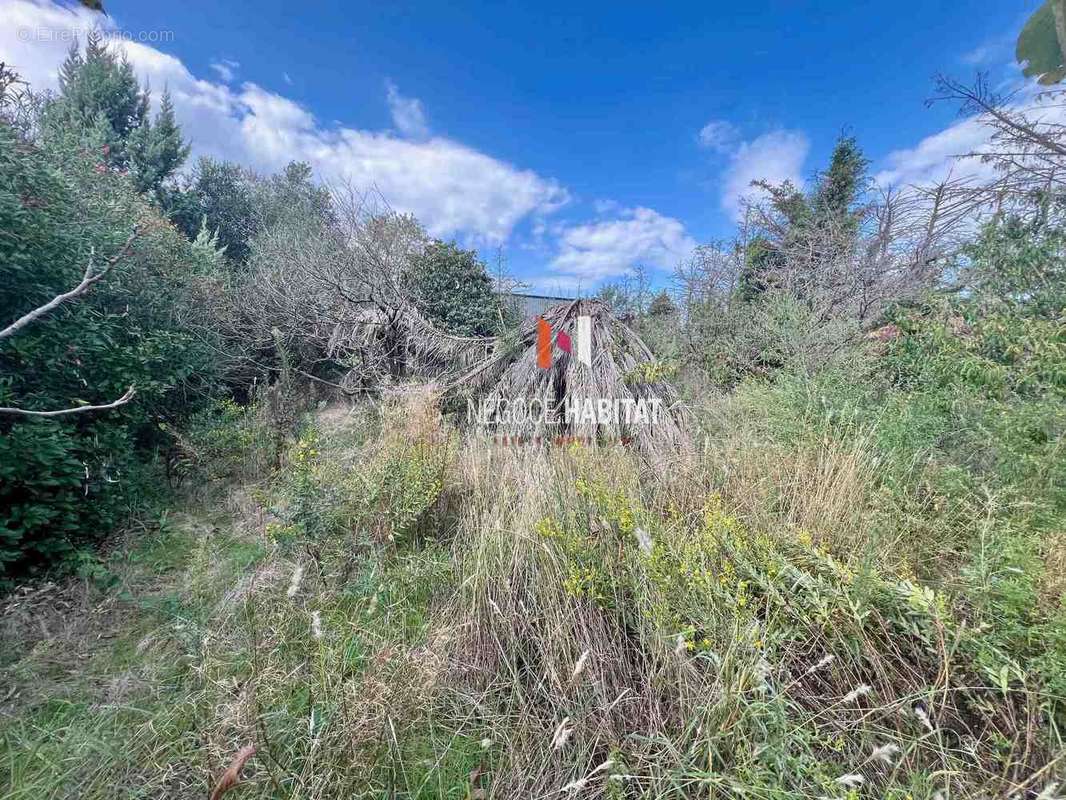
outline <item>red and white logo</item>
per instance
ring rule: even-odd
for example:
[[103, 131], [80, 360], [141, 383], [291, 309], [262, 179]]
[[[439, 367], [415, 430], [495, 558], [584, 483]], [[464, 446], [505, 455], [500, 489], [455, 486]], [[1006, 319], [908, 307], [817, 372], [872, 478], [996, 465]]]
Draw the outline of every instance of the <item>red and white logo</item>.
[[[567, 333], [560, 331], [554, 337], [554, 342], [561, 351], [573, 355], [576, 348], [576, 357], [580, 363], [591, 366], [592, 320], [591, 316], [578, 316], [574, 341]], [[553, 333], [550, 324], [541, 317], [537, 318], [537, 365], [542, 369], [550, 369], [552, 365], [552, 349]]]

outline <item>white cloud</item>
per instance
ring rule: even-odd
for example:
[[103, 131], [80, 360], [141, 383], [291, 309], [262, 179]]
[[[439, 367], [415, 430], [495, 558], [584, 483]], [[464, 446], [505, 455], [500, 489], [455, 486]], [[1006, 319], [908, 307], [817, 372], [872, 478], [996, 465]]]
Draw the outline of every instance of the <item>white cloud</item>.
[[772, 184], [778, 184], [788, 180], [798, 187], [803, 187], [803, 166], [811, 144], [806, 135], [798, 131], [778, 130], [764, 134], [749, 142], [743, 142], [734, 150], [723, 175], [721, 198], [722, 207], [737, 221], [743, 217], [744, 201], [757, 197], [762, 191], [751, 185], [753, 181], [764, 180]]
[[429, 135], [429, 129], [424, 109], [420, 100], [416, 98], [410, 98], [402, 95], [394, 83], [386, 81], [387, 101], [394, 125], [403, 136], [415, 139], [426, 139]]
[[722, 207], [735, 222], [743, 218], [745, 204], [756, 199], [766, 192], [752, 185], [753, 181], [764, 181], [776, 185], [789, 180], [799, 188], [803, 186], [803, 166], [810, 148], [810, 142], [803, 132], [780, 129], [763, 134], [750, 141], [742, 141], [738, 128], [726, 120], [711, 120], [704, 125], [697, 138], [701, 147], [729, 157], [722, 174], [720, 201]]
[[1000, 35], [987, 39], [962, 55], [959, 60], [970, 67], [979, 67], [997, 64], [1003, 61], [1013, 61], [1012, 57], [1018, 29], [1013, 28]]
[[703, 147], [723, 154], [731, 152], [736, 146], [739, 140], [739, 132], [733, 124], [725, 120], [711, 120], [701, 129], [698, 135], [699, 144]]
[[[958, 158], [976, 152], [990, 151], [991, 129], [977, 117], [972, 116], [957, 121], [946, 128], [922, 139], [914, 147], [895, 150], [884, 158], [885, 167], [874, 176], [875, 183], [884, 186], [928, 185], [948, 178], [986, 180], [995, 176], [993, 167], [977, 158]], [[1045, 123], [1066, 124], [1066, 109], [1057, 98], [1042, 95], [1043, 88], [1031, 82], [1022, 86], [1012, 105], [1014, 110], [1025, 112], [1030, 118]]]
[[960, 61], [965, 64], [972, 66], [979, 66], [990, 62], [998, 49], [992, 43], [986, 43], [977, 46], [961, 56]]
[[568, 227], [563, 230], [560, 237], [560, 251], [549, 266], [556, 276], [553, 280], [568, 285], [590, 285], [602, 280], [623, 275], [639, 264], [662, 269], [673, 269], [697, 244], [686, 232], [683, 224], [676, 219], [664, 216], [651, 209], [639, 207], [623, 211], [620, 217], [612, 220]]
[[51, 3], [3, 0], [0, 4], [0, 18], [6, 20], [0, 28], [0, 59], [16, 71], [35, 88], [54, 87], [58, 76], [58, 68], [74, 40], [83, 41], [88, 33], [98, 27], [100, 16], [80, 5], [66, 8]]
[[210, 64], [211, 69], [215, 71], [223, 82], [229, 83], [233, 81], [236, 75], [236, 71], [240, 66], [239, 62], [228, 59], [221, 59]]
[[603, 216], [617, 212], [621, 209], [621, 204], [614, 200], [609, 199], [595, 199], [592, 204], [594, 211], [599, 215]]
[[[173, 97], [177, 117], [194, 146], [194, 154], [230, 159], [264, 171], [277, 170], [293, 159], [307, 161], [325, 182], [349, 181], [359, 188], [376, 187], [395, 210], [414, 213], [435, 237], [463, 236], [470, 243], [501, 243], [521, 220], [550, 213], [568, 200], [568, 194], [558, 183], [443, 137], [416, 140], [401, 139], [391, 134], [342, 126], [324, 127], [311, 113], [294, 101], [249, 82], [236, 87], [194, 77], [179, 59], [140, 42], [128, 41], [122, 44], [138, 75], [155, 87], [167, 86]], [[36, 89], [55, 88], [58, 69], [75, 34], [80, 38], [100, 22], [99, 17], [78, 6], [69, 8], [38, 0], [0, 0], [0, 17], [9, 21], [0, 28], [0, 59], [17, 69]], [[419, 118], [424, 126], [420, 103], [395, 95], [420, 113], [408, 115], [398, 129], [417, 132]]]
[[924, 138], [913, 147], [896, 150], [888, 154], [884, 161], [886, 166], [874, 176], [874, 182], [883, 186], [924, 185], [944, 180], [950, 173], [956, 177], [987, 177], [991, 175], [991, 167], [975, 159], [958, 160], [958, 156], [964, 155], [986, 144], [989, 137], [989, 130], [975, 118], [971, 117], [956, 122], [947, 128]]

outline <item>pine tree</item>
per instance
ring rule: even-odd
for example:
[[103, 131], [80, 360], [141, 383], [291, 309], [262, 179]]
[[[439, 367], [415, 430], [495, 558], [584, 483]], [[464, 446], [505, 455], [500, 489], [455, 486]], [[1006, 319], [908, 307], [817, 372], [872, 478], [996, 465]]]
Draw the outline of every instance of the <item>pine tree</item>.
[[818, 187], [811, 201], [813, 216], [823, 225], [836, 225], [847, 231], [856, 232], [861, 212], [856, 206], [865, 188], [865, 176], [869, 161], [865, 158], [854, 137], [842, 136], [835, 145], [828, 168], [820, 179]]
[[72, 125], [87, 129], [97, 127], [101, 121], [106, 124], [106, 143], [109, 163], [122, 170], [129, 164], [128, 139], [146, 121], [148, 113], [148, 96], [140, 88], [132, 67], [126, 59], [113, 53], [97, 32], [90, 32], [87, 37], [83, 55], [79, 52], [77, 44], [73, 45], [60, 69], [58, 97], [51, 103], [47, 114], [60, 125]]
[[117, 169], [130, 171], [137, 189], [161, 201], [162, 184], [181, 167], [189, 153], [189, 147], [182, 137], [169, 91], [164, 91], [154, 123], [149, 116], [150, 94], [140, 87], [133, 69], [127, 60], [111, 51], [97, 32], [88, 34], [83, 53], [75, 43], [60, 69], [58, 95], [47, 108], [46, 116], [53, 131], [80, 131], [85, 140], [96, 146], [103, 146], [107, 163]]
[[175, 119], [173, 105], [169, 91], [165, 90], [160, 101], [160, 108], [153, 123], [148, 117], [131, 135], [129, 142], [131, 169], [138, 192], [153, 193], [158, 199], [162, 183], [177, 171], [188, 156], [190, 147], [183, 141], [180, 128]]
[[778, 223], [755, 236], [746, 246], [738, 290], [738, 299], [747, 302], [757, 299], [774, 284], [774, 276], [788, 268], [789, 253], [805, 253], [805, 262], [812, 269], [839, 262], [853, 255], [864, 210], [861, 200], [866, 189], [868, 162], [853, 136], [840, 136], [834, 148], [827, 169], [820, 174], [813, 191], [803, 192], [787, 181], [779, 186], [760, 181], [755, 184], [768, 191], [770, 204], [776, 213]]

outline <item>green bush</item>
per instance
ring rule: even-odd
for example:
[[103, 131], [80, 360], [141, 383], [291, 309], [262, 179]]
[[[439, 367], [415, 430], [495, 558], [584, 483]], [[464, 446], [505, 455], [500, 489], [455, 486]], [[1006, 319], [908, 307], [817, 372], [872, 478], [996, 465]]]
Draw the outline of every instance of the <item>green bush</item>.
[[0, 122], [0, 301], [0, 324], [5, 325], [78, 284], [91, 258], [97, 269], [122, 249], [136, 223], [140, 229], [127, 258], [119, 258], [111, 272], [84, 295], [62, 305], [0, 342], [0, 405], [43, 411], [111, 402], [134, 385], [138, 394], [132, 402], [116, 409], [43, 421], [16, 415], [0, 415], [0, 584], [7, 584], [25, 572], [56, 566], [77, 547], [107, 534], [128, 510], [143, 504], [158, 452], [172, 443], [159, 424], [180, 422], [214, 391], [218, 373], [214, 342], [204, 316], [217, 289], [207, 255], [166, 224], [136, 192], [128, 176], [111, 170], [94, 154], [93, 133], [59, 130], [40, 142], [26, 142], [9, 126]]
[[[352, 439], [328, 437], [317, 427], [308, 424], [292, 447], [282, 473], [282, 500], [275, 512], [286, 523], [275, 530], [283, 538], [301, 538], [320, 544], [330, 542], [350, 542], [404, 545], [416, 540], [426, 526], [444, 527], [442, 503], [446, 500], [444, 483], [454, 444], [437, 430], [438, 419], [428, 430], [411, 429], [403, 436], [383, 436], [376, 446], [366, 446], [358, 462], [348, 461]], [[396, 427], [402, 409], [386, 409], [383, 419]]]
[[470, 336], [488, 336], [497, 334], [505, 325], [504, 312], [484, 264], [473, 250], [463, 250], [453, 243], [434, 241], [428, 244], [412, 270], [412, 290], [417, 306], [429, 319], [448, 332]]
[[863, 540], [837, 549], [840, 558], [945, 588], [952, 592], [952, 612], [975, 632], [959, 640], [984, 682], [1006, 693], [1023, 687], [1036, 693], [1050, 713], [1062, 714], [1066, 652], [1064, 597], [1054, 595], [1049, 554], [1066, 520], [1066, 327], [1066, 237], [1059, 225], [1004, 219], [987, 226], [969, 248], [955, 276], [963, 290], [937, 293], [892, 312], [896, 337], [845, 354], [834, 364], [812, 373], [798, 367], [778, 373], [771, 381], [747, 379], [726, 403], [727, 411], [708, 423], [708, 434], [736, 441], [737, 452], [722, 458], [728, 470], [744, 473], [757, 451], [773, 451], [777, 460], [806, 467], [802, 453], [860, 445], [875, 466], [857, 509]]
[[886, 367], [899, 391], [923, 410], [937, 445], [974, 485], [982, 484], [1014, 501], [1023, 501], [1050, 520], [1066, 513], [1066, 461], [1061, 456], [1066, 422], [1066, 229], [1043, 221], [1028, 223], [1006, 218], [989, 225], [967, 251], [968, 261], [961, 276], [967, 290], [955, 296], [935, 297], [920, 306], [897, 311], [893, 319], [903, 332], [887, 353]]
[[181, 456], [178, 466], [182, 478], [189, 477], [209, 483], [239, 478], [253, 480], [264, 477], [277, 466], [280, 456], [279, 449], [285, 439], [270, 425], [265, 404], [256, 400], [243, 406], [229, 398], [222, 398], [211, 403], [190, 418], [183, 431], [170, 430], [178, 440]]

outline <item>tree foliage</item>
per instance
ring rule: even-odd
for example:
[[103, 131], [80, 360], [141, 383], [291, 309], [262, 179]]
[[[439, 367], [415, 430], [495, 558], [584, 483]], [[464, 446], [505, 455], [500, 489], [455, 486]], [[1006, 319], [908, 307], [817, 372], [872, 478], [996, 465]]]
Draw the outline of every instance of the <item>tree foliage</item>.
[[143, 125], [148, 116], [149, 100], [147, 93], [142, 91], [132, 67], [127, 60], [111, 51], [98, 33], [89, 32], [83, 53], [75, 42], [59, 71], [59, 95], [49, 106], [48, 113], [53, 124], [68, 129], [97, 129], [103, 132], [110, 163], [120, 168], [129, 166], [128, 141], [137, 129]]
[[1062, 0], [1047, 0], [1031, 15], [1019, 35], [1016, 44], [1016, 60], [1024, 66], [1023, 72], [1026, 77], [1036, 77], [1041, 84], [1048, 85], [1060, 82], [1066, 75], [1066, 6]]
[[252, 177], [239, 165], [202, 156], [180, 187], [168, 194], [165, 205], [176, 226], [191, 238], [196, 237], [203, 225], [218, 237], [218, 243], [225, 251], [226, 257], [235, 265], [240, 266], [246, 262], [250, 251], [249, 242], [259, 228], [259, 222], [255, 207]]
[[104, 156], [104, 163], [111, 168], [132, 173], [135, 187], [141, 192], [158, 195], [166, 181], [174, 175], [188, 156], [189, 146], [184, 142], [169, 93], [164, 91], [155, 120], [150, 117], [150, 94], [140, 87], [132, 67], [126, 59], [112, 51], [97, 32], [89, 32], [83, 52], [74, 44], [60, 69], [58, 95], [48, 102], [45, 109], [45, 130], [59, 136], [84, 132], [92, 137]]
[[[13, 126], [0, 120], [0, 259], [4, 277], [0, 284], [0, 320], [4, 326], [78, 284], [90, 262], [100, 263], [123, 250], [135, 225], [139, 232], [124, 257], [91, 290], [58, 306], [0, 342], [0, 405], [34, 411], [109, 402], [135, 385], [137, 397], [121, 408], [53, 419], [0, 415], [0, 584], [20, 572], [58, 565], [82, 544], [107, 532], [123, 515], [149, 498], [148, 464], [167, 443], [158, 424], [180, 420], [211, 392], [218, 367], [204, 324], [214, 287], [213, 268], [202, 253], [162, 219], [139, 191], [132, 175], [115, 170], [104, 146], [115, 129], [99, 126], [100, 114], [51, 131], [40, 141], [25, 140]], [[67, 71], [68, 87], [81, 80], [73, 67]], [[79, 82], [74, 98], [89, 90]], [[122, 76], [126, 68], [108, 61]]]
[[462, 249], [453, 243], [434, 241], [427, 245], [415, 262], [412, 272], [412, 282], [416, 305], [431, 320], [449, 332], [470, 336], [490, 336], [500, 331], [502, 319], [500, 303], [487, 270], [475, 251]]
[[666, 317], [677, 313], [677, 308], [674, 302], [670, 296], [665, 290], [661, 290], [652, 300], [648, 308], [648, 314], [653, 317]]
[[165, 91], [161, 98], [159, 111], [153, 123], [146, 115], [141, 125], [129, 136], [131, 171], [135, 186], [141, 193], [150, 193], [160, 199], [164, 182], [176, 173], [188, 156], [191, 147], [182, 139], [181, 131], [175, 119], [173, 104], [169, 92]]

